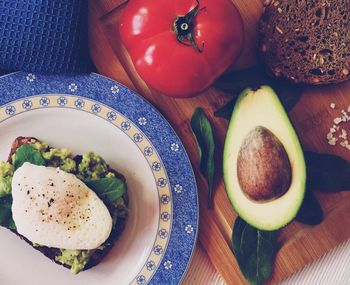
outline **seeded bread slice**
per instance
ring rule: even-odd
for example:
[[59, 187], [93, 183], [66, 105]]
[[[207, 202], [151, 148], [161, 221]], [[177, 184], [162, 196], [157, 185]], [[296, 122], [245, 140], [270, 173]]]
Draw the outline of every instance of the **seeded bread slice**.
[[[119, 217], [118, 216], [117, 223], [108, 240], [108, 243], [103, 247], [105, 248], [95, 250], [91, 256], [88, 263], [85, 266], [84, 270], [91, 268], [99, 264], [103, 259], [111, 250], [114, 244], [124, 229], [127, 219], [127, 215]], [[10, 230], [25, 241], [35, 249], [39, 251], [54, 262], [67, 268], [70, 268], [70, 265], [62, 264], [55, 260], [55, 257], [61, 254], [60, 249], [55, 248], [51, 248], [44, 246], [39, 246], [35, 245], [27, 239], [21, 235], [15, 230]], [[17, 137], [12, 144], [10, 153], [8, 158], [8, 162], [12, 163], [12, 156], [21, 145], [26, 144], [33, 144], [40, 141], [33, 137]], [[114, 169], [108, 168], [109, 171], [114, 173], [117, 177], [125, 182], [125, 177]], [[128, 196], [126, 192], [123, 197], [124, 202], [128, 207]], [[76, 161], [79, 161], [79, 156], [76, 156]]]
[[275, 76], [282, 76], [296, 83], [319, 84], [335, 83], [344, 81], [350, 79], [350, 0], [267, 0], [265, 10], [260, 22], [259, 30], [260, 30], [259, 48], [263, 59], [267, 66]]

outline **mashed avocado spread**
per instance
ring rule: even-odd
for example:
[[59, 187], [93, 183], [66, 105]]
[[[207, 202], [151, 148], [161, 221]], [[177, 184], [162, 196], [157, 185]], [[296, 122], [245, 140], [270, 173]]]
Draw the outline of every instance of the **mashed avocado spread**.
[[86, 250], [71, 250], [61, 249], [61, 255], [55, 257], [56, 261], [61, 262], [59, 263], [70, 265], [72, 269], [70, 269], [73, 274], [76, 274], [83, 270], [89, 259], [91, 255], [92, 251]]
[[[71, 151], [65, 148], [49, 148], [48, 144], [41, 142], [37, 142], [32, 144], [33, 148], [40, 152], [48, 167], [57, 167], [66, 172], [75, 174], [80, 180], [85, 181], [93, 179], [98, 179], [108, 177], [115, 177], [114, 173], [109, 171], [107, 163], [99, 155], [89, 151], [81, 156], [74, 156]], [[55, 260], [63, 264], [70, 265], [72, 274], [76, 274], [83, 270], [89, 259], [95, 250], [74, 250], [60, 249], [61, 254], [56, 256]], [[0, 198], [11, 194], [11, 184], [14, 171], [14, 167], [12, 164], [5, 162], [0, 162]], [[119, 217], [125, 218], [127, 214], [127, 207], [124, 202], [124, 198], [120, 198], [114, 203], [115, 210], [110, 211], [113, 222], [113, 226], [115, 226]], [[106, 244], [110, 242], [109, 239], [98, 249], [102, 249]], [[15, 153], [12, 157], [12, 161], [15, 161]], [[33, 244], [33, 246], [38, 246], [40, 245]]]
[[0, 163], [0, 197], [3, 197], [9, 195], [11, 192], [11, 184], [14, 171], [14, 168], [12, 164], [3, 161], [1, 162]]
[[66, 148], [49, 148], [47, 143], [38, 142], [34, 144], [33, 143], [33, 147], [40, 152], [47, 163], [47, 166], [58, 167], [62, 170], [66, 172], [73, 173], [80, 179], [84, 181], [92, 179], [97, 179], [101, 178], [114, 176], [113, 173], [108, 171], [108, 167], [106, 162], [97, 154], [93, 152], [89, 152], [85, 153], [82, 157], [80, 157], [81, 160], [77, 168], [77, 163], [71, 151]]

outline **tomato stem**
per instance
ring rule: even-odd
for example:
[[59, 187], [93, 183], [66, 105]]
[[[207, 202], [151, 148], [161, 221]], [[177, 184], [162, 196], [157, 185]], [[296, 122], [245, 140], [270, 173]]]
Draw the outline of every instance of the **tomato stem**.
[[202, 48], [199, 48], [195, 40], [193, 35], [194, 27], [194, 22], [197, 15], [200, 10], [199, 9], [199, 4], [200, 6], [199, 0], [196, 0], [197, 4], [194, 8], [185, 15], [183, 16], [178, 16], [175, 21], [173, 25], [173, 29], [175, 32], [177, 37], [177, 41], [182, 44], [188, 46], [193, 46], [198, 52], [202, 52], [203, 51], [204, 43], [202, 43]]

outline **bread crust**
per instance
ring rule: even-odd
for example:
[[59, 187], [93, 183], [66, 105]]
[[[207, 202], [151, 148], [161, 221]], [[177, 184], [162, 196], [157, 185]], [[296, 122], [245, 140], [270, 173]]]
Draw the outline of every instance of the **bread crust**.
[[266, 1], [265, 10], [260, 21], [259, 30], [260, 33], [259, 44], [260, 55], [270, 71], [276, 76], [284, 77], [295, 83], [303, 83], [316, 85], [341, 82], [350, 79], [350, 1], [346, 0], [311, 0], [307, 1], [301, 0]]
[[[111, 250], [114, 244], [124, 229], [128, 217], [124, 218], [118, 218], [117, 223], [115, 227], [117, 229], [113, 232], [113, 236], [108, 244], [102, 249], [95, 250], [91, 256], [88, 263], [84, 267], [83, 271], [87, 270], [99, 264], [103, 259]], [[63, 264], [55, 260], [56, 256], [61, 254], [60, 249], [55, 248], [51, 248], [44, 246], [34, 246], [28, 239], [21, 235], [15, 230], [10, 230], [26, 242], [35, 249], [39, 251], [54, 262], [67, 268], [70, 269], [70, 265]], [[40, 141], [33, 137], [26, 137], [18, 136], [12, 144], [10, 152], [8, 159], [8, 162], [12, 163], [12, 156], [16, 151], [19, 147], [25, 144], [33, 144]], [[108, 166], [108, 170], [116, 175], [116, 177], [124, 181], [126, 181], [124, 176], [120, 173], [113, 169]], [[128, 207], [128, 196], [126, 192], [123, 197], [125, 203]]]

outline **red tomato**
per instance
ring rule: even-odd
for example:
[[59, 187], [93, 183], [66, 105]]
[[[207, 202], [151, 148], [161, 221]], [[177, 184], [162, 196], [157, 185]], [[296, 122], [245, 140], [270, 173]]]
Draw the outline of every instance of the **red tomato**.
[[242, 48], [243, 38], [243, 26], [241, 16], [231, 0], [186, 0], [130, 0], [122, 15], [119, 28], [122, 41], [128, 50], [138, 73], [146, 83], [155, 89], [169, 96], [178, 97], [190, 97], [195, 95], [207, 88], [226, 70], [231, 66], [238, 57]]

